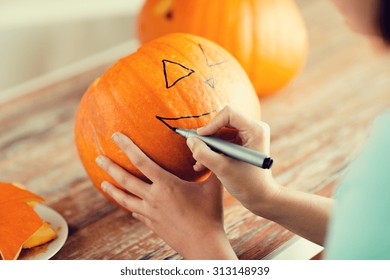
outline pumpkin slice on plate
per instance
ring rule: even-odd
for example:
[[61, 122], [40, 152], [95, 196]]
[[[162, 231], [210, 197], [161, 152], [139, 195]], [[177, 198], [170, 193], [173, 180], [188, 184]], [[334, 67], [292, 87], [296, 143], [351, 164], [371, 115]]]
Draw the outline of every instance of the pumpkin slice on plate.
[[52, 229], [49, 223], [45, 222], [44, 222], [42, 226], [24, 243], [22, 247], [23, 249], [27, 249], [42, 245], [56, 238], [57, 236], [56, 232]]
[[42, 220], [39, 216], [33, 209], [33, 205], [44, 201], [43, 198], [15, 184], [9, 183], [0, 183], [0, 254], [3, 260], [10, 260], [17, 259], [22, 248], [29, 248], [37, 246], [56, 238], [56, 233], [51, 229], [49, 224]]

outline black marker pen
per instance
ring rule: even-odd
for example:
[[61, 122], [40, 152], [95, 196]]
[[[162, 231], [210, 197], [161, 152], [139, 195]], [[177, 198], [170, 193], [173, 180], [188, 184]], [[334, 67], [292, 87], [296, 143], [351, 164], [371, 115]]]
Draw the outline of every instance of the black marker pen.
[[173, 131], [186, 138], [192, 137], [196, 137], [201, 140], [214, 151], [220, 152], [227, 156], [253, 165], [265, 169], [270, 169], [273, 163], [273, 159], [266, 155], [261, 153], [239, 145], [217, 138], [209, 136], [201, 136], [196, 133], [196, 130], [191, 130], [176, 128], [172, 128]]

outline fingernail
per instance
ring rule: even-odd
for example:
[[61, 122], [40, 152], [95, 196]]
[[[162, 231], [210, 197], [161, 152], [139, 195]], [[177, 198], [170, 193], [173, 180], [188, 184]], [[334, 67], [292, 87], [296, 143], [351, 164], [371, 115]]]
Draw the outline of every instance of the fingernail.
[[106, 192], [108, 187], [108, 183], [104, 181], [101, 183], [101, 187], [104, 192]]
[[114, 133], [112, 136], [112, 139], [117, 143], [121, 142], [120, 141], [120, 137], [118, 133]]
[[193, 141], [192, 137], [191, 137], [187, 139], [187, 145], [192, 151], [192, 148], [194, 144], [194, 139]]
[[96, 162], [101, 168], [103, 165], [104, 161], [104, 157], [103, 156], [99, 156], [96, 158]]
[[197, 163], [193, 165], [193, 170], [197, 172], [198, 170], [198, 164]]

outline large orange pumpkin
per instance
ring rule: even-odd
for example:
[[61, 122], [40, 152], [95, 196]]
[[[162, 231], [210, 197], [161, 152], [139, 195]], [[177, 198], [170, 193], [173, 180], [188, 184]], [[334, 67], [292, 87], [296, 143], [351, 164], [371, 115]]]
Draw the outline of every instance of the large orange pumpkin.
[[171, 34], [151, 41], [139, 48], [137, 52], [120, 60], [92, 83], [82, 98], [76, 116], [75, 129], [76, 143], [81, 160], [89, 176], [99, 190], [102, 181], [107, 180], [115, 184], [113, 180], [95, 164], [95, 158], [99, 155], [106, 155], [138, 177], [147, 180], [140, 171], [136, 169], [111, 139], [112, 133], [119, 131], [130, 137], [148, 156], [164, 168], [183, 179], [191, 181], [202, 180], [209, 173], [205, 172], [198, 173], [193, 170], [194, 159], [183, 138], [172, 131], [168, 126], [194, 129], [203, 126], [224, 106], [229, 104], [248, 116], [256, 119], [260, 119], [260, 105], [252, 85], [244, 71], [235, 59], [226, 51], [210, 41], [189, 34]]
[[147, 0], [138, 18], [138, 39], [143, 43], [167, 33], [176, 32], [186, 32], [207, 38], [219, 44], [232, 54], [241, 64], [246, 71], [259, 96], [270, 95], [288, 84], [299, 72], [303, 66], [307, 55], [307, 31], [302, 17], [296, 3], [292, 0], [166, 0]]

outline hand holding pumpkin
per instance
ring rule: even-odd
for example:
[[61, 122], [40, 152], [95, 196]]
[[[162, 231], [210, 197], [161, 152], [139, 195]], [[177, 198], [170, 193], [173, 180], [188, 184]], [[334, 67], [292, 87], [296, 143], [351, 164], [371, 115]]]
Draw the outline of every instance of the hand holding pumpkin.
[[136, 177], [109, 159], [103, 156], [97, 158], [97, 164], [110, 175], [123, 189], [120, 189], [105, 181], [102, 184], [102, 189], [118, 203], [125, 208], [133, 213], [133, 217], [141, 221], [158, 235], [168, 244], [185, 258], [190, 259], [236, 259], [236, 256], [230, 245], [223, 228], [223, 188], [217, 178], [213, 175], [203, 182], [187, 182], [166, 171], [149, 158], [126, 136], [116, 132], [113, 137], [118, 146], [122, 149], [132, 162], [152, 183], [147, 183]]

